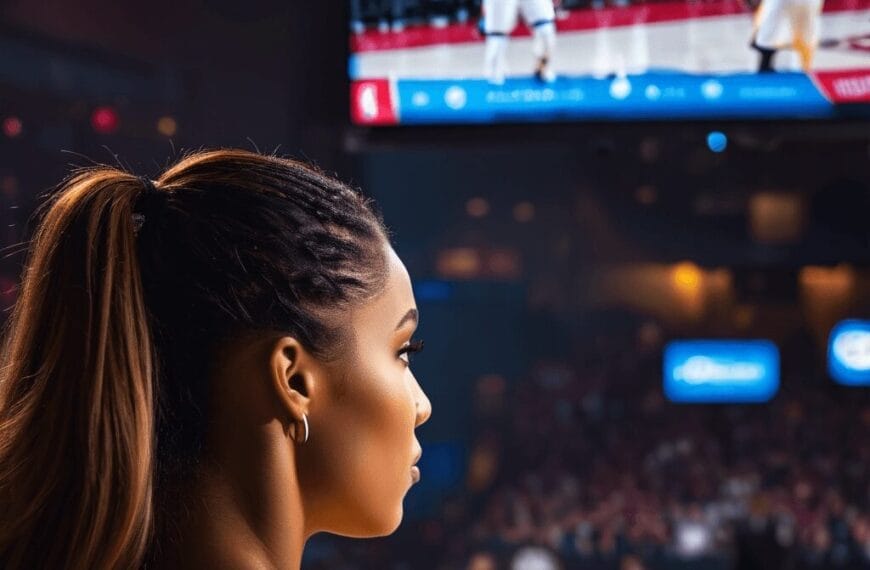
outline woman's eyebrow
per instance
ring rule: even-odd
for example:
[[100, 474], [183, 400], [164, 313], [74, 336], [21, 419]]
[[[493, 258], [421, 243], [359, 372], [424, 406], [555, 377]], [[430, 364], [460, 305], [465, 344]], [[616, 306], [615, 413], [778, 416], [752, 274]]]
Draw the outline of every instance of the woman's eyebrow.
[[396, 330], [400, 329], [406, 322], [411, 321], [418, 323], [419, 319], [419, 315], [416, 308], [412, 308], [401, 318], [396, 328]]

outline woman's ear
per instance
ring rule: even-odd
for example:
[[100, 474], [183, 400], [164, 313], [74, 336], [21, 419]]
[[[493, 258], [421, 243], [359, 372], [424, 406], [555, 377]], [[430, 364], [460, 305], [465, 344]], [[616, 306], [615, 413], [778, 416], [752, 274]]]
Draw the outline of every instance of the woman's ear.
[[284, 417], [288, 425], [303, 421], [303, 415], [309, 413], [310, 399], [314, 391], [315, 376], [312, 357], [299, 342], [296, 338], [289, 336], [283, 336], [274, 342], [270, 354], [270, 377], [280, 405], [286, 413]]

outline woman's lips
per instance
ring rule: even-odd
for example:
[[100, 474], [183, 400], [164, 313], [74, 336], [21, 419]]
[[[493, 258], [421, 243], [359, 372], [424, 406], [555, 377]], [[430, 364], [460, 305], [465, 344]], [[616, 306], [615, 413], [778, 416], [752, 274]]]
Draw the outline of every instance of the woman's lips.
[[420, 481], [421, 474], [420, 471], [419, 467], [415, 466], [411, 466], [411, 476], [414, 483], [416, 483]]

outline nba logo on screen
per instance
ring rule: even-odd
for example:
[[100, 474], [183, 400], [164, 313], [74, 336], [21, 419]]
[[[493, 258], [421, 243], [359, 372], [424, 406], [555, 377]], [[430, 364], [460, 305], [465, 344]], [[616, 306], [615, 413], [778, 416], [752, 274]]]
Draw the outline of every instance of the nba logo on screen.
[[370, 121], [377, 117], [378, 113], [378, 105], [376, 93], [376, 88], [374, 84], [364, 84], [360, 89], [358, 102], [360, 111], [365, 119]]
[[360, 124], [396, 124], [397, 118], [391, 96], [391, 87], [389, 81], [385, 79], [374, 79], [372, 80], [356, 81], [352, 82], [351, 111], [353, 120]]

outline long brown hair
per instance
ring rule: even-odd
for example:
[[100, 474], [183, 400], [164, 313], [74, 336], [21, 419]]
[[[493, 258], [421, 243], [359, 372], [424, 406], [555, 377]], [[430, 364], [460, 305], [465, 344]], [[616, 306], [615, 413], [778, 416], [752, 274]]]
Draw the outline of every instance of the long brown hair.
[[37, 211], [37, 228], [30, 245], [17, 302], [3, 330], [0, 376], [0, 568], [133, 568], [155, 559], [161, 540], [169, 540], [170, 488], [193, 471], [203, 443], [209, 371], [202, 369], [217, 345], [237, 334], [270, 330], [294, 335], [316, 355], [330, 360], [342, 342], [341, 332], [321, 312], [372, 297], [384, 287], [386, 266], [383, 243], [390, 238], [379, 213], [364, 195], [311, 167], [289, 159], [238, 150], [217, 150], [187, 155], [154, 181], [155, 192], [146, 192], [147, 181], [111, 166], [76, 171]]

